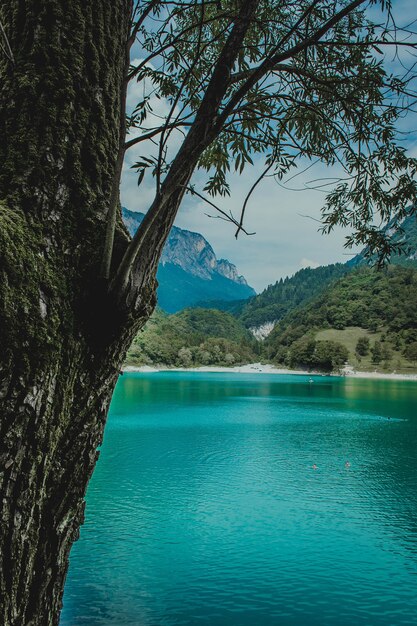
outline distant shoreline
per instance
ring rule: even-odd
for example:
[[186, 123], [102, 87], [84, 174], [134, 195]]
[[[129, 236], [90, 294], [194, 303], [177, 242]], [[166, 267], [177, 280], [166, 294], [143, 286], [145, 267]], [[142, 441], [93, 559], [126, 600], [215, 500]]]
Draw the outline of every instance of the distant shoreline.
[[[161, 372], [170, 372], [174, 371], [181, 372], [242, 373], [255, 374], [269, 374], [315, 376], [323, 376], [322, 372], [307, 371], [301, 370], [294, 370], [276, 367], [270, 364], [252, 363], [244, 365], [231, 367], [215, 366], [206, 366], [187, 368], [160, 366], [155, 367], [149, 366], [139, 366], [127, 365], [123, 367], [122, 372], [140, 372], [144, 373]], [[354, 371], [350, 368], [346, 368], [339, 374], [325, 374], [325, 376], [341, 376], [349, 378], [366, 378], [377, 379], [417, 381], [417, 374], [405, 374], [374, 372], [360, 372]]]

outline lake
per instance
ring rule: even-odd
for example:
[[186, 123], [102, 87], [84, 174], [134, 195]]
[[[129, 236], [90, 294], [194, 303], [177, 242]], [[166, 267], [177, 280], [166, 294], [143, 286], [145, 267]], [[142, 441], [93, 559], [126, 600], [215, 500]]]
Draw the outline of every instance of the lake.
[[415, 626], [417, 622], [417, 384], [412, 382], [338, 378], [305, 376], [222, 373], [164, 372], [147, 374], [130, 372], [120, 378], [113, 398], [100, 458], [88, 490], [85, 524], [73, 549], [60, 626]]

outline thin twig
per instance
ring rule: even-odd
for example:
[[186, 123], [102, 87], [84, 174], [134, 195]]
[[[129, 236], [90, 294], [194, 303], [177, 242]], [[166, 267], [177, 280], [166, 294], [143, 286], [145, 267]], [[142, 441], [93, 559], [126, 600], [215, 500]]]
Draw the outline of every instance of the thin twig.
[[13, 64], [15, 63], [14, 56], [8, 38], [1, 20], [0, 21], [0, 32], [4, 42], [4, 46], [2, 45], [1, 47], [4, 52], [5, 55], [11, 62]]
[[[194, 195], [195, 195], [208, 204], [221, 214], [226, 221], [230, 222], [239, 227], [240, 230], [245, 234], [249, 236], [257, 234], [254, 232], [247, 232], [233, 215], [231, 212], [229, 214], [223, 210], [211, 201], [198, 192], [192, 187], [186, 187], [187, 191]], [[218, 216], [213, 216], [206, 214], [209, 217], [220, 217]]]
[[245, 232], [243, 228], [243, 222], [247, 204], [251, 196], [258, 184], [262, 181], [274, 164], [273, 159], [268, 166], [255, 182], [250, 189], [245, 199], [242, 209], [240, 219], [237, 230], [235, 234], [235, 238], [237, 239], [240, 231]]

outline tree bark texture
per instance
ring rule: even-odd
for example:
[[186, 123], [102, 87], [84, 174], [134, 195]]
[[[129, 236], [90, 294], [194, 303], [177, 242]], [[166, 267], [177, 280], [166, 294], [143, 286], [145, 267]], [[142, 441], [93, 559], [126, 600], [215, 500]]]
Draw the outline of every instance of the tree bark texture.
[[[133, 306], [113, 302], [99, 277], [107, 214], [120, 142], [120, 103], [131, 7], [129, 0], [0, 0], [0, 16], [13, 52], [14, 62], [2, 55], [0, 59], [0, 552], [0, 623], [4, 626], [46, 626], [58, 624], [69, 552], [83, 518], [85, 488], [96, 461], [110, 398], [126, 351], [139, 327], [146, 321], [155, 304], [155, 278], [152, 270]], [[115, 240], [114, 261], [121, 258], [129, 241], [119, 219]]]

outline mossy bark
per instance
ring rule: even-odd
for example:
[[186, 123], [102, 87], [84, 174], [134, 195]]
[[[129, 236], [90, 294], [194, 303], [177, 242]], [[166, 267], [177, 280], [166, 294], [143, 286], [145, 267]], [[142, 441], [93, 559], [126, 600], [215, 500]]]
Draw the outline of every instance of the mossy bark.
[[133, 0], [0, 0], [0, 15], [13, 55], [0, 55], [0, 479], [2, 523], [0, 527], [0, 620], [3, 626], [50, 626], [58, 623], [69, 552], [82, 521], [85, 490], [97, 457], [110, 398], [124, 357], [133, 337], [155, 307], [156, 266], [186, 187], [201, 154], [220, 131], [219, 107], [229, 85], [231, 72], [259, 0], [241, 2], [236, 19], [217, 62], [191, 129], [179, 150], [138, 232], [130, 244], [119, 213], [114, 234], [111, 226], [106, 237], [106, 217], [113, 214], [125, 128], [124, 116], [125, 80]]
[[[4, 626], [46, 626], [58, 624], [69, 552], [83, 518], [85, 488], [96, 461], [110, 398], [126, 351], [138, 329], [150, 315], [155, 303], [155, 283], [153, 270], [133, 303], [114, 302], [107, 294], [107, 286], [99, 280], [102, 247], [120, 137], [121, 98], [131, 5], [129, 0], [24, 0], [0, 0], [0, 16], [13, 51], [14, 63], [0, 55], [0, 514], [0, 623]], [[129, 240], [121, 227], [116, 232], [114, 259], [122, 257]]]

